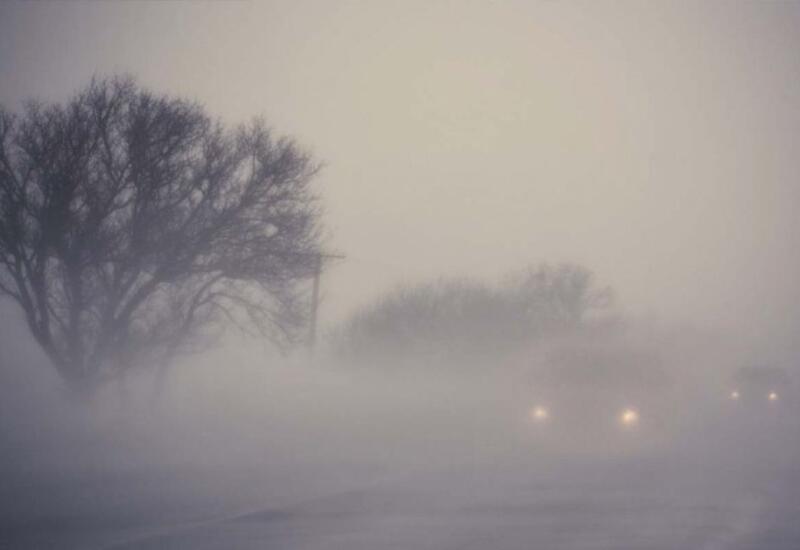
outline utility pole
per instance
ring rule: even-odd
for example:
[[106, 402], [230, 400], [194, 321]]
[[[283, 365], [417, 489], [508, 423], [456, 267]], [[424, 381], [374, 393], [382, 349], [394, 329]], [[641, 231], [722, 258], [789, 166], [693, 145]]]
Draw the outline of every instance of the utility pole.
[[315, 258], [314, 274], [311, 303], [310, 322], [308, 340], [308, 346], [310, 350], [314, 349], [316, 340], [319, 300], [319, 290], [323, 264], [323, 260], [340, 259], [344, 259], [344, 255], [318, 253]]

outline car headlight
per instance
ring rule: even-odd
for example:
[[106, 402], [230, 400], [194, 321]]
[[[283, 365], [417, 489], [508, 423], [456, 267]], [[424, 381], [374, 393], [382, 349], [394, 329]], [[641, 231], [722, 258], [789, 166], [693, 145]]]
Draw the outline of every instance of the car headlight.
[[639, 423], [640, 417], [639, 412], [632, 408], [625, 408], [620, 412], [619, 417], [619, 421], [622, 426], [627, 428], [631, 428], [636, 427]]
[[774, 402], [778, 401], [779, 397], [777, 393], [773, 391], [774, 392], [770, 392], [767, 397], [769, 401]]
[[735, 390], [733, 390], [730, 394], [730, 396], [729, 396], [731, 400], [738, 400], [740, 397], [740, 395], [739, 391]]
[[534, 422], [541, 423], [549, 420], [550, 416], [550, 412], [546, 407], [542, 406], [536, 406], [531, 408], [529, 412], [529, 416], [530, 420]]

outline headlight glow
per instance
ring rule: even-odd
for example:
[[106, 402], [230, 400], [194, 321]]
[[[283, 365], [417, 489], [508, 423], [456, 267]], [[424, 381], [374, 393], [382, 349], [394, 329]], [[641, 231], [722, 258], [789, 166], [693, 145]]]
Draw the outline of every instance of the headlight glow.
[[735, 390], [730, 393], [730, 399], [734, 400], [738, 400], [740, 397], [740, 395], [739, 391]]
[[635, 409], [631, 408], [623, 409], [619, 416], [619, 421], [624, 427], [631, 428], [636, 426], [639, 422], [639, 413]]
[[530, 409], [529, 413], [529, 417], [533, 422], [537, 422], [539, 423], [547, 421], [550, 417], [549, 410], [545, 407], [541, 406], [537, 406]]
[[770, 392], [768, 395], [768, 400], [773, 402], [778, 400], [778, 394], [775, 392]]

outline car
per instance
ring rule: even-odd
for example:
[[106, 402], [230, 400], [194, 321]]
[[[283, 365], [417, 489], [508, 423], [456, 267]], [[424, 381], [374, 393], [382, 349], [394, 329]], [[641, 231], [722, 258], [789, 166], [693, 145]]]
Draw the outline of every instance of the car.
[[768, 428], [776, 428], [781, 425], [794, 422], [798, 414], [798, 402], [792, 376], [788, 370], [774, 365], [755, 364], [738, 368], [731, 373], [728, 380], [728, 387], [722, 390], [727, 393], [721, 396], [727, 403], [722, 408], [725, 416], [731, 420], [742, 429], [757, 430]]
[[531, 434], [553, 448], [576, 451], [622, 450], [656, 441], [671, 431], [683, 415], [674, 405], [678, 399], [676, 382], [657, 353], [631, 346], [593, 342], [576, 344], [571, 342], [549, 350], [532, 365], [528, 374], [527, 408], [524, 414]]
[[711, 400], [715, 402], [714, 427], [706, 432], [706, 439], [714, 437], [719, 448], [731, 448], [732, 452], [743, 453], [754, 461], [779, 454], [794, 454], [800, 445], [800, 408], [792, 372], [780, 366], [758, 363], [735, 368], [722, 378], [722, 384], [718, 384], [716, 398]]
[[728, 399], [734, 402], [750, 407], [776, 406], [779, 402], [791, 392], [792, 380], [787, 370], [776, 366], [758, 365], [748, 365], [737, 369], [731, 377]]

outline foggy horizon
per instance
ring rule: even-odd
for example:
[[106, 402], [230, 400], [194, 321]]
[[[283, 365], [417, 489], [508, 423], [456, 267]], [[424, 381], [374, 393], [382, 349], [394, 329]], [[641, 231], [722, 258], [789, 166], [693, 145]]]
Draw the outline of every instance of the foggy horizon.
[[294, 136], [326, 164], [317, 184], [323, 194], [330, 247], [350, 258], [325, 274], [323, 324], [329, 326], [398, 283], [464, 275], [492, 280], [540, 261], [582, 263], [615, 288], [626, 310], [715, 326], [729, 325], [755, 339], [780, 330], [788, 340], [798, 321], [795, 308], [800, 296], [792, 283], [800, 272], [790, 236], [799, 229], [792, 209], [798, 198], [793, 179], [798, 162], [790, 147], [797, 127], [798, 68], [796, 26], [800, 13], [796, 4], [705, 3], [701, 6], [675, 5], [448, 2], [390, 5], [343, 2], [258, 3], [243, 2], [3, 3], [0, 102], [15, 110], [30, 96], [58, 102], [70, 96], [91, 77], [125, 72], [159, 93], [175, 93], [199, 101], [226, 123], [234, 124], [262, 114], [277, 132]]
[[248, 0], [7, 1], [0, 1], [0, 467], [4, 497], [0, 510], [0, 549], [339, 548], [610, 550], [791, 550], [798, 547], [800, 329], [800, 185], [800, 2], [721, 1], [695, 2]]

